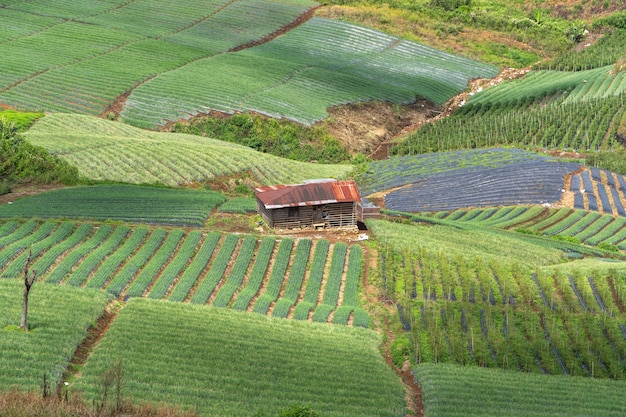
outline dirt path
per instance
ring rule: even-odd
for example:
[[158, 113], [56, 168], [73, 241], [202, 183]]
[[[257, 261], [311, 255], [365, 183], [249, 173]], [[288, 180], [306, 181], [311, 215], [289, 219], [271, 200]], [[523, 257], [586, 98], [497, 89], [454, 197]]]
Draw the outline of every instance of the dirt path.
[[[401, 369], [395, 366], [391, 357], [390, 348], [395, 336], [391, 328], [387, 317], [385, 315], [384, 322], [375, 322], [376, 331], [382, 334], [384, 331], [387, 336], [387, 341], [384, 347], [385, 355], [385, 359], [390, 368], [396, 373], [401, 380], [405, 388], [405, 398], [406, 406], [410, 411], [410, 415], [418, 417], [423, 417], [424, 413], [422, 391], [411, 372], [410, 364], [407, 360]], [[364, 245], [362, 245], [366, 266], [363, 281], [364, 290], [368, 305], [381, 305], [385, 308], [387, 313], [392, 313], [394, 309], [392, 303], [381, 303], [378, 292], [375, 286], [369, 284], [369, 268], [377, 268], [377, 254], [375, 250], [370, 250]]]
[[77, 348], [57, 387], [57, 395], [62, 395], [66, 381], [72, 380], [80, 376], [80, 370], [95, 349], [97, 345], [105, 334], [116, 317], [123, 305], [119, 301], [115, 300], [107, 305], [102, 315], [97, 321], [95, 326], [91, 326], [88, 330], [87, 335], [81, 344]]

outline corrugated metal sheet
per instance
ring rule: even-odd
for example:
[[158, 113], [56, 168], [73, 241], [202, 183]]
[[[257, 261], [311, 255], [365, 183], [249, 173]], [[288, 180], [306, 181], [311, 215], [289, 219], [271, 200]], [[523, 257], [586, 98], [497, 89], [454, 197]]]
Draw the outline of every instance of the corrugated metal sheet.
[[255, 194], [267, 209], [313, 205], [318, 205], [335, 203], [340, 202], [355, 202], [360, 201], [360, 196], [355, 182], [351, 181], [333, 181], [317, 182], [294, 185], [280, 185], [261, 187], [255, 188]]

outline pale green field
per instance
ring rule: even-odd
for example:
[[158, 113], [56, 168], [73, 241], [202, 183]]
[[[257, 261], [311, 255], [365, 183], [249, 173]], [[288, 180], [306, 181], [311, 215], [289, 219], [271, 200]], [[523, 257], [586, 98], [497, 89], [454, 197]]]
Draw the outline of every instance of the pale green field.
[[343, 178], [354, 169], [352, 165], [331, 165], [297, 162], [262, 153], [240, 145], [193, 135], [153, 132], [90, 116], [63, 114], [51, 114], [38, 121], [24, 136], [35, 145], [43, 147], [78, 167], [80, 174], [92, 180], [115, 181], [138, 184], [143, 183], [159, 183], [174, 186], [206, 181], [225, 175], [251, 172], [263, 184], [299, 183], [306, 179], [321, 178]]

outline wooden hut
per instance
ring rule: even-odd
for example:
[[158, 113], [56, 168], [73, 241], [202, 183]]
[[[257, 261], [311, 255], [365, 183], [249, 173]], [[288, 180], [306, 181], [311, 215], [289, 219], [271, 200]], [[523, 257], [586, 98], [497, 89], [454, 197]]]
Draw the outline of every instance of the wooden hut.
[[255, 188], [258, 212], [270, 227], [287, 229], [306, 228], [318, 229], [327, 228], [356, 227], [359, 217], [360, 196], [355, 181], [317, 180], [295, 185], [280, 185]]

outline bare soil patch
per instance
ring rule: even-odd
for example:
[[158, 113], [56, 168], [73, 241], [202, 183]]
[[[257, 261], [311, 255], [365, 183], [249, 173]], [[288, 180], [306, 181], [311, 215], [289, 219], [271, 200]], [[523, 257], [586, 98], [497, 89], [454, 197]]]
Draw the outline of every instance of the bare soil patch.
[[398, 105], [386, 102], [373, 102], [353, 104], [335, 107], [328, 110], [330, 118], [327, 124], [330, 133], [335, 137], [354, 154], [361, 153], [375, 159], [382, 159], [387, 157], [388, 149], [382, 150], [383, 144], [394, 138], [406, 128], [420, 126], [430, 119], [441, 113], [441, 109], [433, 104], [425, 100], [419, 100], [409, 105]]
[[61, 393], [64, 386], [64, 382], [79, 375], [80, 370], [87, 360], [114, 320], [118, 313], [121, 306], [117, 301], [112, 301], [105, 309], [102, 316], [97, 320], [96, 324], [88, 329], [87, 335], [81, 344], [76, 349], [72, 358], [61, 379], [57, 388], [57, 392]]

